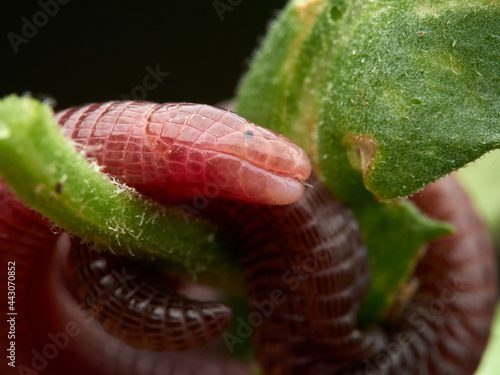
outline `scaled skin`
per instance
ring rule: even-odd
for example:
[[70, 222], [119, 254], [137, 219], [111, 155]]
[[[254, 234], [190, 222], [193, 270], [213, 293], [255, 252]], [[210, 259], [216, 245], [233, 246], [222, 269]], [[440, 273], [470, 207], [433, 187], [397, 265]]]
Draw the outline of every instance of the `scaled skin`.
[[103, 171], [134, 187], [139, 191], [152, 196], [157, 200], [172, 202], [195, 196], [196, 192], [208, 185], [218, 187], [218, 197], [264, 205], [289, 204], [298, 200], [303, 193], [305, 187], [300, 182], [307, 179], [311, 172], [311, 164], [306, 154], [297, 146], [282, 136], [252, 123], [229, 111], [211, 106], [195, 104], [158, 104], [142, 102], [110, 102], [72, 108], [58, 113], [55, 118], [62, 126], [63, 134], [72, 139], [103, 167]]

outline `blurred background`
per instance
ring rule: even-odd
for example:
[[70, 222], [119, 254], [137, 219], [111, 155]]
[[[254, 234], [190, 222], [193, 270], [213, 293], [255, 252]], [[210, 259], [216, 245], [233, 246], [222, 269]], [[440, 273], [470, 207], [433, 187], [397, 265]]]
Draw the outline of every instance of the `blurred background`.
[[2, 1], [0, 14], [1, 42], [0, 68], [1, 95], [31, 91], [35, 96], [48, 95], [57, 100], [57, 109], [86, 103], [129, 98], [157, 102], [184, 101], [213, 104], [232, 96], [240, 77], [248, 65], [250, 56], [265, 33], [268, 23], [285, 4], [286, 0], [221, 0], [109, 1], [41, 0], [39, 1]]

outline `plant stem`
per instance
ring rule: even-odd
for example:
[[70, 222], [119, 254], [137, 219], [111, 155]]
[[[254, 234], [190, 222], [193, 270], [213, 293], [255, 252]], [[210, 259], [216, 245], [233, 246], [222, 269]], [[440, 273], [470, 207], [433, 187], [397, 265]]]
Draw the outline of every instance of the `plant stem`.
[[179, 211], [166, 208], [139, 195], [135, 190], [110, 180], [93, 165], [86, 162], [62, 135], [54, 121], [52, 111], [32, 98], [11, 96], [0, 101], [0, 174], [16, 194], [28, 207], [32, 208], [68, 231], [88, 242], [92, 242], [94, 247], [121, 255], [136, 256], [140, 259], [165, 265], [175, 272], [192, 279], [201, 278], [205, 283], [225, 287], [231, 285], [237, 290], [241, 284], [236, 258], [227, 249], [228, 245], [219, 238], [216, 228], [196, 218], [188, 223]]

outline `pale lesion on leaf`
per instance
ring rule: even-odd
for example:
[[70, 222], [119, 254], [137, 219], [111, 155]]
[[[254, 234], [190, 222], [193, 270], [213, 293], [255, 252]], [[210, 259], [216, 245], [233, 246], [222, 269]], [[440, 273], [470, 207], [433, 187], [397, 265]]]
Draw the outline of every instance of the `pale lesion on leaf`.
[[375, 158], [377, 149], [377, 145], [374, 139], [367, 135], [360, 135], [348, 134], [344, 139], [343, 144], [346, 148], [348, 158], [353, 168], [362, 172], [364, 178], [365, 178], [372, 165], [373, 161]]

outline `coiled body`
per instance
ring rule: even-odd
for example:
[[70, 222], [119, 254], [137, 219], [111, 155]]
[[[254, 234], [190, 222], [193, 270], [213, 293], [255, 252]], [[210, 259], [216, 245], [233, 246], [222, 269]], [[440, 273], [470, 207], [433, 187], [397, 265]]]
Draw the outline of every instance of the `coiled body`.
[[356, 327], [356, 313], [368, 286], [369, 280], [366, 249], [362, 243], [357, 224], [351, 212], [335, 200], [323, 184], [313, 175], [308, 181], [311, 185], [296, 204], [280, 207], [261, 207], [251, 206], [237, 207], [226, 205], [223, 209], [226, 214], [221, 218], [237, 236], [241, 247], [241, 259], [247, 287], [247, 298], [252, 310], [250, 316], [243, 318], [254, 328], [253, 341], [258, 361], [267, 374], [298, 374], [313, 373], [317, 363], [324, 361], [333, 361], [339, 365], [361, 360], [369, 349], [376, 344], [370, 335], [364, 336]]
[[[466, 194], [454, 178], [449, 177], [429, 185], [411, 199], [417, 207], [430, 217], [451, 223], [455, 229], [454, 233], [430, 243], [418, 264], [409, 283], [414, 285], [413, 293], [396, 312], [392, 320], [388, 321], [382, 349], [340, 373], [351, 374], [362, 374], [371, 372], [380, 374], [474, 374], [488, 338], [492, 316], [498, 299], [496, 262], [488, 235], [485, 229]], [[328, 370], [329, 366], [325, 366], [325, 370], [317, 373], [333, 373]]]
[[153, 269], [135, 267], [133, 261], [120, 257], [99, 253], [90, 249], [78, 240], [73, 241], [70, 262], [76, 275], [75, 295], [91, 312], [94, 318], [100, 322], [107, 332], [134, 347], [158, 351], [179, 351], [202, 346], [219, 337], [224, 331], [231, 318], [231, 309], [222, 303], [214, 302], [193, 301], [177, 293], [175, 280], [164, 279]]
[[[430, 186], [413, 198], [415, 204], [431, 217], [449, 221], [457, 227], [454, 234], [430, 244], [414, 274], [414, 293], [385, 327], [364, 332], [356, 327], [356, 313], [369, 281], [366, 254], [353, 215], [338, 203], [314, 176], [309, 182], [313, 185], [296, 204], [280, 207], [250, 205], [226, 201], [231, 198], [258, 203], [274, 203], [283, 187], [287, 191], [281, 203], [294, 198], [302, 187], [295, 183], [307, 177], [308, 164], [299, 151], [272, 133], [268, 134], [223, 110], [191, 105], [172, 105], [158, 106], [148, 103], [125, 102], [97, 104], [68, 110], [57, 114], [64, 131], [104, 167], [104, 171], [160, 201], [184, 201], [207, 182], [222, 187], [221, 193], [201, 214], [228, 229], [239, 242], [251, 316], [242, 318], [252, 327], [257, 360], [267, 374], [343, 374], [372, 372], [386, 374], [473, 374], [486, 343], [497, 295], [497, 279], [491, 244], [468, 199], [453, 179], [446, 179]], [[162, 348], [155, 339], [142, 341], [137, 334], [155, 325], [135, 324], [152, 318], [154, 295], [165, 293], [154, 287], [135, 302], [143, 308], [136, 311], [139, 317], [129, 325], [120, 323], [121, 316], [136, 314], [124, 308], [136, 294], [121, 293], [112, 303], [98, 305], [90, 303], [85, 306], [101, 313], [99, 318], [113, 335], [122, 336], [137, 347], [178, 350], [203, 344], [221, 331], [228, 318], [228, 312], [222, 304], [194, 303], [173, 293], [161, 295], [164, 311], [182, 300], [191, 310], [204, 311], [214, 318], [212, 327], [198, 315], [197, 325], [184, 325], [180, 338], [198, 331], [198, 338], [190, 340], [165, 339]], [[203, 363], [212, 363], [213, 373], [246, 373], [248, 368], [214, 356], [214, 352], [191, 352], [161, 355], [127, 347], [126, 352], [135, 354], [134, 363], [143, 363], [143, 368], [129, 373], [154, 374], [161, 361], [165, 372], [175, 374], [176, 362], [194, 373], [209, 373]], [[87, 300], [93, 287], [103, 284], [103, 275], [94, 277], [88, 273], [100, 264], [108, 274], [126, 267], [121, 261], [102, 263], [108, 256], [86, 255], [82, 246], [73, 240], [73, 249], [80, 252], [72, 266], [80, 270], [80, 281], [66, 297]], [[124, 361], [122, 347], [113, 354], [103, 353], [100, 361], [87, 360], [81, 369], [99, 374], [105, 364], [116, 360], [116, 369]], [[19, 233], [5, 226], [13, 242], [7, 247], [0, 243], [2, 255], [10, 254], [20, 241]], [[36, 239], [25, 246], [27, 265], [40, 252]], [[100, 339], [84, 343], [96, 348], [108, 340], [119, 349], [121, 344], [100, 332]], [[17, 205], [15, 210], [2, 210], [4, 222], [18, 220], [15, 212], [28, 210]], [[215, 147], [199, 141], [213, 137], [227, 140]], [[85, 358], [78, 350], [84, 345], [70, 345], [72, 358]], [[48, 239], [45, 246], [52, 248], [56, 238], [48, 231], [41, 230]], [[4, 185], [2, 192], [3, 201], [10, 207], [13, 201]], [[69, 270], [67, 256], [56, 255], [60, 266]], [[52, 286], [68, 278], [73, 272], [66, 271], [64, 277], [47, 281]], [[216, 125], [225, 117], [233, 127]], [[210, 137], [202, 137], [210, 129], [219, 129]], [[220, 184], [220, 169], [227, 172]], [[144, 281], [137, 268], [132, 273]], [[233, 337], [230, 343], [237, 344], [241, 338]], [[172, 306], [167, 300], [169, 295], [174, 296]], [[264, 182], [270, 174], [275, 182]], [[185, 317], [189, 308], [183, 308], [181, 316]], [[193, 123], [200, 128], [190, 133]], [[253, 152], [239, 152], [248, 146]], [[263, 146], [270, 139], [273, 147]], [[264, 134], [256, 143], [256, 134]]]

